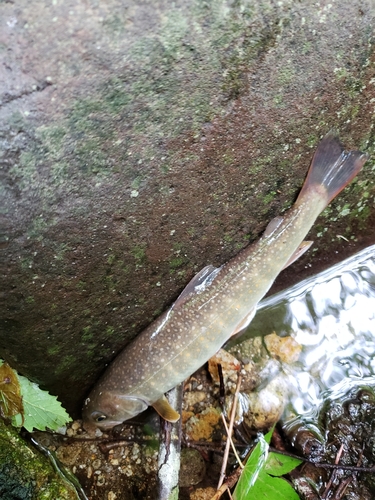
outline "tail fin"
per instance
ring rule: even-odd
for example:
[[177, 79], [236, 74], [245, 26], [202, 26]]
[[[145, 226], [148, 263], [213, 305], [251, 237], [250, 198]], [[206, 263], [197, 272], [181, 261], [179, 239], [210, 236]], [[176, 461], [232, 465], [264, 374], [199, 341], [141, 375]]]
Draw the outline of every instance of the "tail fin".
[[327, 191], [327, 204], [343, 189], [348, 185], [361, 169], [368, 158], [368, 155], [359, 151], [354, 151], [346, 152], [343, 147], [339, 139], [334, 131], [330, 131], [324, 137], [319, 144], [312, 161], [307, 177], [296, 202], [301, 199], [306, 192], [314, 185], [323, 185]]

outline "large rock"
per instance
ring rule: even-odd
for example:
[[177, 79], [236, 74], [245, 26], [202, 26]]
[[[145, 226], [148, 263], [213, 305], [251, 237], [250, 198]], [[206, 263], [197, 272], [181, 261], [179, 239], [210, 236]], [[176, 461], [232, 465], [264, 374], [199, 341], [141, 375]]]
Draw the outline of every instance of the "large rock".
[[5, 500], [37, 499], [40, 500], [77, 500], [78, 496], [73, 484], [72, 484], [65, 478], [61, 469], [57, 470], [54, 466], [56, 462], [52, 454], [53, 463], [45, 456], [30, 444], [23, 440], [17, 431], [10, 425], [6, 425], [2, 419], [0, 419], [0, 488], [1, 498]]
[[[2, 250], [5, 260], [1, 314], [0, 354], [15, 368], [59, 396], [70, 411], [78, 411], [82, 399], [107, 362], [173, 300], [190, 278], [206, 264], [220, 265], [260, 235], [269, 220], [292, 203], [302, 183], [319, 136], [337, 126], [346, 145], [373, 151], [374, 63], [373, 28], [375, 5], [372, 1], [317, 3], [311, 0], [274, 2], [168, 1], [143, 2], [116, 0], [52, 1], [21, 0], [15, 3], [0, 1], [0, 162], [5, 173], [3, 195], [5, 236]], [[374, 175], [369, 161], [356, 181], [319, 220], [310, 237], [316, 240], [315, 249], [285, 274], [285, 283], [301, 278], [374, 241]]]

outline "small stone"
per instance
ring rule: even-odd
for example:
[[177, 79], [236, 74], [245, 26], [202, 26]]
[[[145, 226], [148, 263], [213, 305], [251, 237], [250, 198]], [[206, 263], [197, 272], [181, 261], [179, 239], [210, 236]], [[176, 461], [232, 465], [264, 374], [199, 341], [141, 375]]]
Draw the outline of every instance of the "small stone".
[[200, 391], [193, 391], [191, 392], [186, 392], [184, 395], [184, 400], [188, 407], [194, 406], [196, 404], [205, 400], [206, 395], [204, 392]]
[[95, 470], [99, 469], [101, 465], [101, 460], [99, 459], [97, 459], [93, 461], [92, 464], [92, 465]]
[[76, 421], [74, 421], [71, 426], [71, 430], [72, 429], [75, 431], [77, 431], [81, 426], [80, 422]]
[[206, 487], [208, 488], [198, 488], [193, 492], [190, 495], [190, 500], [211, 500], [215, 495], [217, 493], [215, 489], [211, 487]]
[[187, 487], [195, 485], [202, 481], [204, 477], [206, 472], [206, 468], [204, 460], [198, 450], [193, 449], [189, 448], [183, 448], [181, 451], [181, 463], [179, 477], [179, 487]]
[[93, 470], [90, 464], [87, 468], [87, 478], [91, 478], [93, 473]]
[[[281, 418], [290, 393], [290, 389], [285, 376], [279, 375], [272, 380], [265, 388], [257, 392], [245, 393], [240, 393], [239, 398], [239, 403], [236, 410], [236, 423], [240, 423], [243, 420], [250, 429], [267, 430]], [[226, 408], [227, 414], [230, 414], [233, 398], [228, 398], [226, 402]]]
[[103, 475], [99, 475], [97, 478], [97, 484], [98, 486], [102, 486], [106, 483], [105, 476]]
[[300, 355], [302, 349], [301, 345], [296, 342], [292, 337], [279, 337], [275, 332], [266, 336], [264, 339], [267, 348], [271, 356], [281, 361], [282, 362], [290, 364], [297, 361]]
[[232, 355], [226, 351], [221, 348], [216, 355], [211, 358], [208, 362], [208, 369], [215, 384], [220, 385], [220, 379], [218, 369], [218, 365], [221, 365], [223, 374], [224, 384], [227, 385], [229, 380], [233, 383], [235, 388], [237, 380], [238, 374], [241, 369], [240, 362]]
[[201, 439], [208, 441], [212, 441], [212, 436], [214, 432], [216, 427], [221, 420], [220, 416], [222, 411], [216, 408], [211, 407], [206, 409], [200, 413], [191, 417], [186, 423], [186, 427], [185, 428], [187, 437], [193, 441], [197, 441]]

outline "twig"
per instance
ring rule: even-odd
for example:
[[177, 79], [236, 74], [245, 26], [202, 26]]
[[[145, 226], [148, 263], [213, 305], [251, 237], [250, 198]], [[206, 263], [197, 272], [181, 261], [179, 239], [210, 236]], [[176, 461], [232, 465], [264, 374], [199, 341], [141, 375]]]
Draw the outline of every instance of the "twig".
[[[334, 469], [322, 495], [322, 499], [326, 498], [330, 490], [334, 480], [336, 479], [337, 473], [337, 469]], [[344, 448], [344, 444], [342, 443], [336, 455], [335, 461], [335, 465], [338, 465]]]
[[230, 488], [235, 487], [233, 486], [237, 483], [242, 472], [242, 468], [237, 468], [227, 479], [225, 483], [217, 490], [215, 494], [210, 500], [219, 500], [222, 495], [227, 491], [227, 492], [231, 499], [232, 499], [231, 493], [230, 492]]
[[224, 414], [221, 414], [224, 426], [228, 436], [228, 439], [230, 439], [230, 443], [234, 454], [242, 470], [244, 467], [244, 465], [241, 460], [234, 445], [232, 438], [229, 433], [229, 431], [225, 418]]
[[232, 434], [234, 421], [235, 417], [239, 391], [241, 382], [241, 374], [238, 375], [237, 383], [232, 406], [228, 432], [228, 438], [226, 444], [219, 480], [217, 488], [219, 490], [223, 483], [225, 477], [225, 473], [229, 454], [230, 442], [230, 438]]
[[104, 454], [108, 453], [111, 449], [120, 447], [133, 445], [136, 441], [132, 440], [133, 441], [127, 440], [118, 440], [120, 441], [116, 441], [100, 443], [99, 442], [98, 446], [101, 452]]
[[219, 363], [217, 366], [218, 370], [219, 380], [219, 403], [222, 408], [224, 407], [225, 401], [225, 389], [223, 372], [222, 365]]

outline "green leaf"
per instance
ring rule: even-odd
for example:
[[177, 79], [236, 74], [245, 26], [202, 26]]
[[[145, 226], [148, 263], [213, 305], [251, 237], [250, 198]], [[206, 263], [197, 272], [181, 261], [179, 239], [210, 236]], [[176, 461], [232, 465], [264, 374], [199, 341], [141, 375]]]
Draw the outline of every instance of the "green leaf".
[[246, 463], [235, 489], [233, 496], [233, 500], [244, 500], [247, 498], [250, 491], [256, 482], [260, 472], [264, 466], [267, 458], [269, 446], [264, 437], [265, 436], [260, 436], [259, 441], [252, 452]]
[[265, 440], [267, 444], [270, 444], [271, 440], [274, 430], [275, 426], [273, 426], [270, 431], [266, 434], [264, 436], [264, 440]]
[[299, 500], [299, 497], [291, 485], [285, 479], [269, 476], [263, 469], [259, 474], [257, 481], [251, 489], [247, 497], [242, 497], [241, 500], [252, 500], [256, 499], [269, 500]]
[[24, 409], [24, 419], [23, 426], [30, 432], [34, 429], [44, 430], [48, 428], [52, 430], [56, 430], [60, 427], [64, 426], [67, 422], [71, 420], [69, 416], [56, 397], [51, 395], [46, 391], [41, 390], [37, 384], [31, 382], [25, 377], [18, 375], [20, 383]]
[[[44, 430], [48, 428], [51, 430], [57, 430], [71, 420], [71, 419], [56, 397], [51, 395], [46, 391], [41, 390], [37, 384], [30, 382], [27, 378], [20, 375], [9, 367], [4, 361], [0, 359], [0, 405], [4, 402], [4, 387], [8, 386], [10, 381], [15, 387], [19, 387], [21, 405], [17, 400], [18, 409], [18, 413], [14, 412], [6, 415], [3, 408], [0, 407], [5, 416], [11, 417], [11, 422], [13, 426], [18, 427], [24, 426], [30, 433], [33, 429]], [[12, 393], [17, 392], [12, 385]], [[1, 385], [1, 380], [7, 385]], [[1, 375], [4, 375], [2, 380]]]
[[288, 473], [302, 463], [302, 460], [280, 454], [274, 452], [270, 452], [267, 461], [265, 465], [265, 472], [273, 476], [280, 476], [284, 475]]
[[284, 456], [277, 453], [268, 453], [269, 445], [273, 430], [271, 430], [266, 436], [262, 436], [250, 456], [241, 475], [233, 494], [234, 500], [252, 500], [256, 499], [269, 500], [299, 500], [299, 496], [288, 482], [281, 478], [273, 476], [280, 476], [289, 472], [301, 463], [300, 460]]

